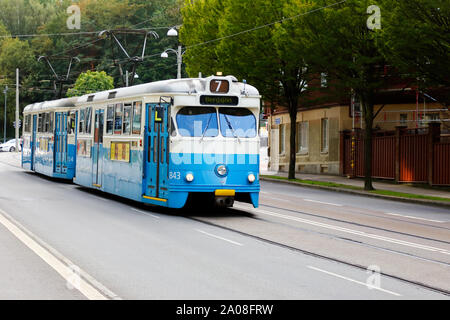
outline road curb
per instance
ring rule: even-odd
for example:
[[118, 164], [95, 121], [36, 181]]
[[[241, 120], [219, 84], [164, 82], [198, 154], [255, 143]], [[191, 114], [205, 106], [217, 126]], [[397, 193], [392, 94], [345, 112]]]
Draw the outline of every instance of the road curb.
[[260, 180], [274, 182], [284, 184], [288, 184], [311, 188], [319, 189], [337, 192], [347, 193], [362, 196], [378, 198], [397, 201], [435, 206], [447, 208], [450, 208], [450, 203], [439, 201], [434, 200], [418, 199], [413, 199], [394, 196], [375, 194], [369, 192], [356, 190], [347, 189], [335, 187], [331, 187], [318, 185], [314, 185], [293, 181], [277, 179], [260, 176]]

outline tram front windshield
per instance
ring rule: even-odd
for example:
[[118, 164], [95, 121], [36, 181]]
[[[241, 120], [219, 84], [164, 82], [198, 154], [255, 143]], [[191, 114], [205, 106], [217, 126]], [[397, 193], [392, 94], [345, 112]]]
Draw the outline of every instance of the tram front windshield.
[[243, 108], [219, 108], [219, 113], [221, 133], [224, 137], [232, 137], [247, 138], [251, 138], [256, 136], [256, 120], [253, 114], [250, 110]]
[[182, 136], [191, 137], [214, 137], [218, 135], [218, 126], [216, 109], [212, 107], [183, 107], [177, 114], [176, 118], [179, 132]]
[[253, 114], [250, 110], [243, 108], [223, 108], [203, 107], [183, 107], [177, 114], [176, 119], [179, 133], [183, 136], [188, 137], [214, 137], [218, 136], [219, 129], [217, 114], [219, 115], [220, 127], [220, 131], [223, 137], [248, 138], [255, 137], [257, 132], [256, 125], [256, 120]]

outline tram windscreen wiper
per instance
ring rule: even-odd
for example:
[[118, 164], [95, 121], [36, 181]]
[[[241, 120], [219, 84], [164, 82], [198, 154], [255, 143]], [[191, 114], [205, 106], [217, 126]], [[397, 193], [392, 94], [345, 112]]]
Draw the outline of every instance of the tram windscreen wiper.
[[241, 142], [239, 137], [236, 133], [228, 118], [228, 115], [227, 114], [223, 114], [227, 123], [228, 127], [232, 130], [232, 133], [235, 138], [237, 138], [239, 143]]
[[202, 134], [202, 136], [200, 140], [201, 141], [202, 141], [209, 127], [213, 114], [212, 112], [209, 118], [206, 126]]

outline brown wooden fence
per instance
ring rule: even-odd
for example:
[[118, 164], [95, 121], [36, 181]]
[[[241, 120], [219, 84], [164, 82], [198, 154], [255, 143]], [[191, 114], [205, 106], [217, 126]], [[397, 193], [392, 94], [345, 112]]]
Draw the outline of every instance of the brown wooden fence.
[[[428, 183], [434, 185], [450, 185], [450, 142], [440, 142], [440, 133], [439, 124], [431, 124], [428, 129], [420, 129], [408, 130], [399, 126], [396, 131], [388, 132], [376, 132], [373, 137], [372, 168], [372, 174], [373, 178], [391, 179], [399, 182], [409, 182]], [[341, 135], [341, 175], [364, 177], [364, 140], [361, 132], [357, 130], [354, 134], [345, 130]]]

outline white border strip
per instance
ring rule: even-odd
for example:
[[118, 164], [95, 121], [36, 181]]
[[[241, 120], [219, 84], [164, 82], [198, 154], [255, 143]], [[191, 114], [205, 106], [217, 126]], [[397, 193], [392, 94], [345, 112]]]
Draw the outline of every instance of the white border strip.
[[214, 235], [204, 231], [197, 229], [196, 230], [196, 231], [209, 236], [218, 239], [234, 244], [234, 245], [243, 246], [243, 244], [227, 239], [219, 236]]
[[[0, 223], [8, 230], [19, 240], [43, 260], [59, 274], [69, 283], [73, 282], [74, 273], [72, 268], [73, 264], [68, 259], [64, 257], [49, 246], [39, 239], [39, 243], [34, 239], [38, 239], [37, 237], [27, 230], [12, 218], [4, 211], [0, 209]], [[120, 299], [119, 297], [107, 289], [97, 281], [83, 271], [79, 270], [80, 275], [75, 288], [89, 300], [99, 300]], [[85, 280], [89, 278], [89, 282]]]
[[[355, 283], [365, 286], [365, 287], [369, 288], [367, 284], [350, 278], [343, 276], [327, 271], [311, 266], [309, 266], [307, 267], [311, 269], [320, 272], [336, 277]], [[370, 289], [374, 289], [397, 296], [401, 296], [402, 295], [388, 290], [386, 290], [375, 286], [371, 286]]]

